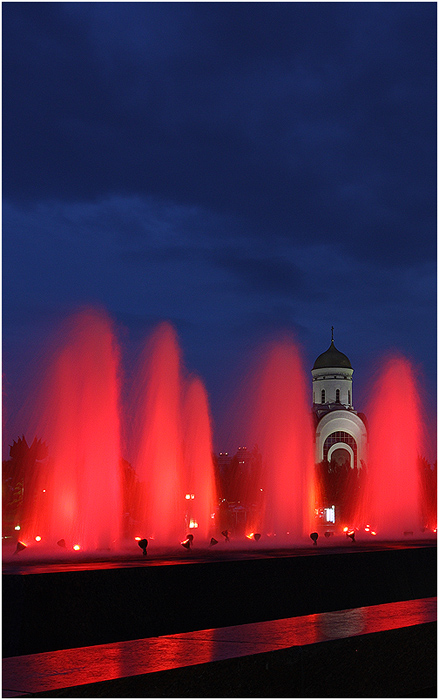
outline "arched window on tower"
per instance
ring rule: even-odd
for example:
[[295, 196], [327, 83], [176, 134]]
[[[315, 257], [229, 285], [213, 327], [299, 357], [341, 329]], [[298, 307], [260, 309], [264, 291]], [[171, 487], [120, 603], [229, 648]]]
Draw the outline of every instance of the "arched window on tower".
[[351, 393], [349, 389], [348, 391], [348, 403], [350, 406], [351, 402]]
[[336, 403], [340, 403], [340, 391], [338, 388], [336, 391]]
[[321, 393], [321, 403], [324, 404], [325, 402], [325, 390], [323, 389]]

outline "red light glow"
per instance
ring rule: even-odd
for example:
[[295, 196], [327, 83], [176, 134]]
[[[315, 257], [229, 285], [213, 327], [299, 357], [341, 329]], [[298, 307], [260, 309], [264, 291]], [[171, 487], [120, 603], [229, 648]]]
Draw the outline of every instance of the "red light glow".
[[373, 522], [383, 536], [400, 539], [405, 531], [419, 532], [421, 523], [421, 496], [418, 469], [418, 455], [423, 452], [423, 439], [421, 405], [415, 373], [409, 361], [402, 356], [396, 354], [386, 359], [375, 381], [370, 400], [365, 412], [368, 417], [369, 429], [369, 444], [367, 477], [360, 495], [355, 521], [366, 523]]
[[23, 520], [26, 524], [26, 537], [34, 541], [37, 534], [46, 543], [56, 543], [62, 533], [67, 540], [75, 543], [78, 532], [83, 532], [80, 546], [92, 551], [109, 548], [113, 542], [119, 543], [122, 532], [122, 501], [120, 469], [119, 354], [110, 320], [105, 313], [90, 308], [73, 316], [65, 325], [52, 349], [41, 389], [36, 395], [33, 410], [38, 419], [35, 432], [44, 436], [50, 446], [51, 459], [47, 469], [38, 470], [35, 480], [35, 498], [25, 500]]
[[75, 551], [79, 551], [81, 548], [79, 544], [77, 544], [73, 546], [73, 548]]
[[[169, 323], [162, 323], [156, 329], [145, 348], [141, 361], [140, 376], [134, 391], [133, 402], [139, 423], [133, 426], [133, 467], [150, 497], [149, 505], [138, 518], [144, 522], [145, 532], [155, 531], [157, 543], [171, 546], [178, 541], [183, 527], [196, 528], [201, 537], [210, 539], [211, 519], [217, 500], [215, 492], [215, 478], [212, 457], [212, 441], [207, 392], [199, 377], [186, 378], [176, 331]], [[188, 507], [186, 514], [182, 502]]]
[[314, 480], [313, 430], [309, 415], [307, 381], [299, 348], [293, 338], [285, 337], [280, 341], [268, 343], [261, 354], [249, 383], [253, 385], [243, 398], [242, 409], [246, 424], [246, 442], [258, 445], [266, 463], [271, 465], [270, 477], [263, 480], [262, 469], [260, 477], [246, 479], [246, 495], [250, 502], [261, 503], [261, 519], [258, 525], [259, 531], [278, 533], [277, 539], [285, 538], [285, 532], [290, 531], [290, 537], [299, 540], [313, 528], [315, 503]]
[[40, 537], [42, 536], [36, 536], [35, 539], [35, 541], [40, 542], [42, 538]]

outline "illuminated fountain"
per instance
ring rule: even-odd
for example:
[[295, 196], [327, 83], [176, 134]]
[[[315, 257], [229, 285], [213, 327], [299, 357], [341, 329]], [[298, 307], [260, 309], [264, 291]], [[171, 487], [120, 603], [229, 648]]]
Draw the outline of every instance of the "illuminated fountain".
[[143, 506], [143, 512], [141, 526], [146, 529], [139, 534], [149, 539], [160, 540], [160, 544], [168, 544], [183, 536], [183, 508], [182, 499], [184, 492], [182, 477], [182, 467], [183, 461], [182, 446], [180, 353], [174, 329], [168, 324], [161, 324], [156, 330], [146, 347], [136, 383], [136, 397], [133, 402], [133, 410], [135, 417], [135, 429], [131, 437], [134, 447], [133, 466], [140, 480], [146, 484], [146, 500]]
[[162, 545], [172, 545], [187, 534], [187, 529], [196, 529], [198, 540], [208, 539], [216, 499], [212, 455], [211, 432], [206, 393], [202, 382], [198, 379], [185, 380], [182, 376], [181, 355], [175, 331], [169, 323], [163, 323], [156, 330], [146, 348], [136, 390], [137, 398], [134, 402], [134, 411], [137, 416], [133, 441], [136, 447], [133, 465], [140, 480], [146, 483], [146, 501], [144, 505], [141, 526], [147, 537]]
[[26, 477], [20, 540], [26, 543], [41, 542], [41, 547], [52, 546], [61, 541], [69, 548], [92, 550], [114, 548], [120, 545], [121, 527], [121, 496], [119, 470], [120, 454], [119, 391], [119, 353], [115, 344], [111, 324], [107, 316], [92, 309], [75, 316], [66, 327], [36, 405], [34, 424], [35, 430], [50, 446], [49, 458]]
[[183, 407], [184, 445], [183, 454], [184, 470], [184, 487], [187, 510], [186, 515], [187, 528], [196, 529], [197, 537], [205, 541], [214, 534], [216, 501], [216, 489], [212, 457], [212, 437], [207, 394], [204, 386], [199, 378], [194, 378], [189, 381], [185, 394]]
[[297, 347], [292, 340], [288, 339], [268, 347], [252, 381], [255, 388], [250, 393], [250, 441], [257, 442], [263, 456], [263, 466], [260, 482], [251, 478], [250, 488], [261, 488], [263, 495], [262, 500], [256, 492], [248, 494], [249, 500], [259, 501], [261, 508], [250, 528], [255, 532], [276, 536], [275, 544], [299, 542], [309, 537], [314, 517], [314, 467], [312, 425], [308, 405], [308, 392], [301, 358]]
[[422, 446], [422, 423], [420, 401], [413, 369], [408, 360], [401, 356], [393, 356], [385, 362], [375, 383], [367, 413], [369, 421], [369, 449], [368, 466], [363, 488], [360, 495], [356, 519], [357, 524], [366, 529], [376, 531], [379, 537], [400, 539], [406, 534], [419, 534], [421, 529], [420, 504], [420, 483], [418, 461]]
[[[220, 523], [212, 453], [212, 433], [206, 389], [200, 379], [186, 376], [176, 332], [169, 323], [161, 323], [148, 340], [133, 379], [134, 389], [121, 409], [120, 357], [111, 322], [104, 313], [88, 308], [65, 326], [37, 402], [34, 421], [28, 426], [48, 447], [48, 456], [26, 474], [19, 540], [38, 548], [62, 546], [87, 552], [132, 550], [134, 537], [157, 547], [176, 547], [191, 534], [189, 549], [223, 541], [229, 546], [229, 532]], [[250, 444], [259, 446], [251, 470], [241, 469], [239, 488], [247, 508], [245, 530], [231, 532], [235, 545], [245, 534], [265, 546], [309, 545], [310, 533], [316, 531], [316, 497], [314, 439], [306, 378], [297, 344], [288, 337], [267, 347], [245, 391], [248, 401], [239, 408], [246, 421], [246, 438]], [[362, 470], [361, 489], [355, 481], [349, 512], [355, 513], [349, 525], [383, 537], [401, 539], [405, 533], [421, 533], [418, 458], [422, 450], [422, 425], [419, 399], [412, 367], [404, 358], [396, 357], [385, 363], [367, 412], [369, 421], [369, 452], [367, 469]], [[129, 462], [121, 459], [121, 432], [126, 438]]]

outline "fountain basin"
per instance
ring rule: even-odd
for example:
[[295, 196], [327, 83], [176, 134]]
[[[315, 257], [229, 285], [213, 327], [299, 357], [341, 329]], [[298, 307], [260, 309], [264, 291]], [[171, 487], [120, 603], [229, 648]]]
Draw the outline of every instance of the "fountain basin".
[[199, 556], [193, 551], [188, 562], [179, 560], [165, 564], [151, 560], [86, 563], [76, 570], [48, 565], [35, 574], [31, 565], [15, 570], [11, 565], [3, 575], [3, 653], [4, 657], [122, 641], [195, 630], [254, 622], [434, 596], [437, 584], [436, 547], [432, 541], [369, 546], [346, 546], [343, 550], [318, 548], [285, 552], [261, 550], [257, 558], [233, 558], [232, 554], [218, 556], [214, 550]]

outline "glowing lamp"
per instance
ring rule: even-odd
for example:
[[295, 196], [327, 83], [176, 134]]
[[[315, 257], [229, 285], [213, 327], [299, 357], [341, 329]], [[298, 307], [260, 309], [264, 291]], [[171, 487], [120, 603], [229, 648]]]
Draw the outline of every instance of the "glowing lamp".
[[348, 527], [344, 527], [343, 530], [343, 532], [347, 533], [348, 531]]
[[352, 541], [355, 542], [355, 531], [353, 530], [346, 532], [347, 537], [351, 538]]
[[82, 548], [80, 546], [79, 544], [75, 544], [73, 547], [73, 550], [78, 551]]
[[14, 552], [15, 554], [26, 549], [27, 546], [22, 542], [18, 540], [17, 545], [15, 552]]
[[147, 551], [146, 551], [148, 543], [148, 541], [146, 538], [140, 539], [139, 537], [138, 544], [141, 549], [142, 549], [144, 557], [145, 556], [147, 555]]
[[191, 541], [188, 539], [187, 539], [183, 541], [182, 540], [181, 545], [188, 550], [190, 550], [191, 545]]
[[17, 531], [19, 531], [21, 529], [20, 525], [16, 525], [14, 529]]
[[375, 531], [371, 531], [371, 534], [375, 536], [376, 536], [377, 533]]
[[255, 533], [249, 533], [251, 534], [247, 534], [246, 536], [248, 539], [252, 539], [254, 534]]
[[38, 535], [35, 537], [35, 541], [40, 542], [42, 538], [40, 538], [42, 537]]
[[141, 539], [141, 537], [135, 537], [134, 540], [139, 542]]
[[189, 524], [189, 528], [191, 529], [198, 528], [198, 522], [194, 519], [191, 518]]
[[186, 500], [190, 500], [190, 496], [191, 498], [190, 494], [186, 494], [185, 497]]

